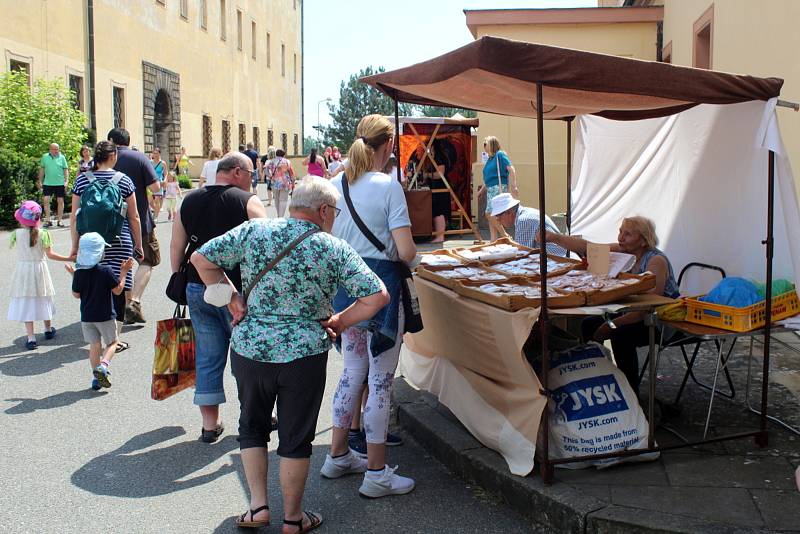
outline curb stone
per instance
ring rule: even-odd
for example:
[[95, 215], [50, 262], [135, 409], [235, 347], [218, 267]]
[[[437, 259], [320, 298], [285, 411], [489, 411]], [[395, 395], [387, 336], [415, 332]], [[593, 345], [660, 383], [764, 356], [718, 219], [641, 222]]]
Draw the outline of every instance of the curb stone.
[[536, 527], [574, 533], [595, 532], [612, 534], [621, 533], [710, 533], [751, 533], [764, 531], [685, 516], [615, 505], [590, 495], [564, 482], [559, 482], [547, 487], [536, 474], [523, 477], [512, 475], [504, 459], [496, 452], [485, 447], [466, 430], [432, 394], [414, 388], [401, 376], [394, 383], [393, 401], [396, 407], [397, 422], [434, 457], [460, 478], [479, 484], [485, 490], [502, 499], [513, 509], [530, 520]]

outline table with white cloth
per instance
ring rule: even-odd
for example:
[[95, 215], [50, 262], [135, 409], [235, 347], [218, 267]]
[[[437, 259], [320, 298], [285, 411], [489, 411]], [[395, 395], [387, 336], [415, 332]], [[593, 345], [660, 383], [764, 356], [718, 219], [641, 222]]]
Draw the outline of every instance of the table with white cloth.
[[[465, 297], [425, 279], [414, 277], [425, 328], [419, 333], [405, 335], [401, 358], [403, 373], [413, 384], [434, 394], [482, 444], [500, 453], [504, 458], [513, 474], [524, 476], [532, 471], [541, 418], [547, 402], [540, 382], [524, 355], [523, 348], [540, 314], [540, 308], [527, 308], [514, 312], [508, 311]], [[620, 302], [591, 307], [548, 310], [550, 315], [598, 315], [620, 311], [649, 310], [674, 300], [650, 294], [624, 298]]]

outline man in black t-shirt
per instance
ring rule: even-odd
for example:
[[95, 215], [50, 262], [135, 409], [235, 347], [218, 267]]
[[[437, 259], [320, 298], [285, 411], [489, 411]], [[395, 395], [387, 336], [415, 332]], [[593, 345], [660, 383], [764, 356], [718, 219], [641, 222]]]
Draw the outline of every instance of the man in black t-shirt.
[[[190, 254], [208, 241], [221, 235], [250, 219], [267, 217], [266, 210], [258, 197], [249, 192], [253, 166], [250, 159], [242, 153], [231, 152], [219, 160], [215, 184], [192, 192], [186, 196], [173, 222], [170, 252], [172, 272], [178, 272], [189, 259]], [[191, 263], [186, 266], [187, 284], [186, 294], [189, 309], [195, 329], [196, 343], [196, 385], [193, 402], [200, 407], [203, 424], [200, 440], [207, 443], [215, 442], [222, 433], [223, 428], [219, 415], [219, 405], [226, 401], [223, 382], [231, 330], [231, 316], [226, 307], [217, 308], [205, 302], [203, 298], [205, 287]], [[241, 292], [241, 277], [238, 269], [227, 274]]]
[[141, 298], [149, 282], [152, 268], [160, 263], [160, 248], [155, 232], [155, 223], [150, 210], [147, 195], [148, 188], [154, 193], [160, 192], [160, 184], [157, 180], [157, 176], [149, 158], [142, 153], [129, 148], [130, 138], [128, 131], [122, 128], [116, 128], [109, 131], [107, 138], [118, 146], [118, 155], [115, 170], [125, 174], [134, 182], [137, 207], [140, 219], [142, 240], [142, 250], [133, 252], [135, 257], [139, 264], [134, 277], [134, 283], [123, 319], [125, 324], [142, 323], [146, 322], [141, 309]]

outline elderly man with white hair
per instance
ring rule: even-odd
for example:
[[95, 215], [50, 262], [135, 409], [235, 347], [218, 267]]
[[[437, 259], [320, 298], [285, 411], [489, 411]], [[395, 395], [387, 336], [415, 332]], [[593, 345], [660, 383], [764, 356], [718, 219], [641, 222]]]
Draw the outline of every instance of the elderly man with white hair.
[[[515, 231], [514, 237], [515, 241], [525, 246], [533, 248], [539, 248], [540, 211], [536, 209], [522, 206], [519, 200], [508, 193], [503, 193], [491, 198], [491, 215], [504, 227], [509, 228], [514, 227]], [[568, 255], [566, 249], [548, 241], [547, 246], [547, 253], [562, 256]], [[555, 233], [560, 232], [550, 217], [546, 216], [545, 220], [546, 230]]]
[[[231, 364], [240, 400], [239, 443], [250, 494], [250, 509], [236, 518], [238, 527], [265, 527], [270, 521], [267, 491], [267, 453], [273, 405], [277, 402], [281, 489], [283, 494], [284, 524], [304, 532], [316, 527], [323, 521], [319, 514], [302, 510], [301, 506], [318, 415], [325, 387], [327, 358], [332, 339], [345, 329], [371, 317], [388, 303], [389, 296], [381, 280], [374, 274], [351, 246], [330, 234], [336, 216], [339, 193], [327, 180], [312, 177], [296, 189], [289, 205], [289, 218], [251, 220], [208, 242], [192, 255], [192, 262], [206, 286], [205, 300], [213, 305], [229, 307], [234, 324], [231, 341]], [[341, 312], [333, 314], [331, 302], [340, 286], [358, 300]], [[241, 270], [243, 294], [238, 293], [224, 272], [238, 266]]]

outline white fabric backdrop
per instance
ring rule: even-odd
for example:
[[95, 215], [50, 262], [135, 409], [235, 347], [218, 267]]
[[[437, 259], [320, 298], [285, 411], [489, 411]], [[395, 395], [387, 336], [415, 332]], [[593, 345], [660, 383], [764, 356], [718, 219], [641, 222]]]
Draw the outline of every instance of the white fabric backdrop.
[[[722, 266], [729, 275], [765, 281], [765, 247], [760, 243], [766, 236], [768, 149], [776, 151], [775, 220], [774, 225], [775, 243], [774, 276], [800, 281], [800, 215], [791, 168], [781, 141], [773, 99], [768, 102], [753, 102], [731, 105], [702, 105], [670, 117], [638, 121], [616, 121], [590, 116], [579, 116], [574, 159], [576, 166], [572, 188], [572, 233], [596, 242], [615, 242], [620, 222], [625, 216], [644, 215], [655, 221], [661, 249], [667, 253], [677, 275], [687, 262], [695, 261]], [[687, 294], [703, 292], [709, 282], [690, 278], [684, 285]]]

